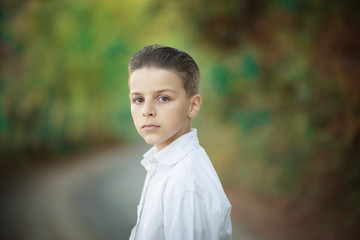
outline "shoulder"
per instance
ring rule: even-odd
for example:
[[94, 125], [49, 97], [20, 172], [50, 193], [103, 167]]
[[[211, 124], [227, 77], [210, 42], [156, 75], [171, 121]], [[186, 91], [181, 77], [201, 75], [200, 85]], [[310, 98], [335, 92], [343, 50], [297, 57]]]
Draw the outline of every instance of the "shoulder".
[[163, 198], [171, 198], [175, 197], [180, 199], [185, 195], [191, 195], [213, 207], [224, 209], [230, 207], [230, 204], [225, 194], [217, 174], [209, 158], [204, 149], [200, 146], [188, 154], [172, 168], [164, 194]]
[[215, 177], [216, 173], [208, 156], [203, 148], [199, 146], [199, 147], [190, 152], [180, 161], [175, 165], [173, 167], [169, 181], [169, 184], [173, 184], [179, 187], [184, 188], [192, 188], [199, 187], [198, 184], [207, 179], [208, 180]]

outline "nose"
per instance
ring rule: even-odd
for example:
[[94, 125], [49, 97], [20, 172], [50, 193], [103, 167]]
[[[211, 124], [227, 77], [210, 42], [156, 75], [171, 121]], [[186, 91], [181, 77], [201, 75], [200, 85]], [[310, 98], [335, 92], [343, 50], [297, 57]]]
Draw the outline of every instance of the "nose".
[[154, 117], [155, 115], [155, 110], [152, 102], [150, 101], [146, 101], [144, 105], [143, 114], [144, 117]]

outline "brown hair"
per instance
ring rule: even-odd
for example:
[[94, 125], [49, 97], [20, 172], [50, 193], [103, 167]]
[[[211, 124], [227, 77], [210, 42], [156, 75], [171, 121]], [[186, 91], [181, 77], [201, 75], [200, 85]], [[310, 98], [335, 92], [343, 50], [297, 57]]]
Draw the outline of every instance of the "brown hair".
[[177, 49], [160, 45], [155, 44], [153, 45], [147, 46], [133, 56], [130, 61], [129, 66], [129, 76], [136, 70], [145, 67], [157, 67], [175, 71], [183, 81], [184, 87], [188, 97], [196, 95], [199, 91], [200, 73], [198, 66], [192, 57], [188, 54], [184, 52]]

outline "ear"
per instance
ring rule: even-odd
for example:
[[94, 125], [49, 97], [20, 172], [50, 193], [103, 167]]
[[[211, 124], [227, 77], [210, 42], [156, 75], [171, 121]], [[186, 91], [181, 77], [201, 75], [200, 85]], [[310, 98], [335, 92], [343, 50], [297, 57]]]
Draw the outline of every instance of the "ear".
[[188, 116], [191, 118], [193, 118], [199, 113], [201, 104], [201, 96], [199, 94], [195, 94], [197, 95], [192, 96], [190, 100], [190, 106]]

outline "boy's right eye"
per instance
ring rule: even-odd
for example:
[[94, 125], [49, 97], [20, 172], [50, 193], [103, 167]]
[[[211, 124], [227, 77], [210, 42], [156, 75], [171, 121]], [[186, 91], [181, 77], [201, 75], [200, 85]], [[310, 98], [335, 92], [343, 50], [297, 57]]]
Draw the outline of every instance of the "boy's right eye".
[[133, 103], [138, 104], [143, 102], [144, 100], [141, 98], [138, 97], [133, 99]]

